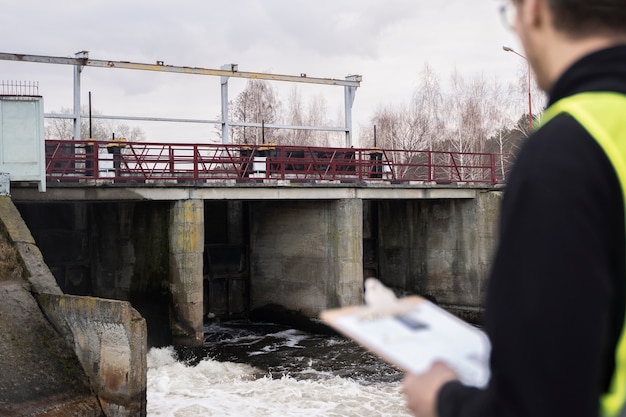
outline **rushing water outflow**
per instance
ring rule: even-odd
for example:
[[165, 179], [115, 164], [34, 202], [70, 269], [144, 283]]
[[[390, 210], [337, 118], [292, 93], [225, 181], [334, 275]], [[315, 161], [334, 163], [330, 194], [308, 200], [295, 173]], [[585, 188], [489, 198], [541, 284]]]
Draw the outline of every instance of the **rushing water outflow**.
[[148, 355], [148, 416], [198, 417], [203, 416], [307, 416], [408, 416], [400, 389], [401, 373], [349, 341], [339, 336], [317, 335], [273, 324], [257, 324], [241, 321], [222, 324], [212, 324], [205, 327], [205, 347], [200, 350], [175, 352], [173, 348], [152, 348]]

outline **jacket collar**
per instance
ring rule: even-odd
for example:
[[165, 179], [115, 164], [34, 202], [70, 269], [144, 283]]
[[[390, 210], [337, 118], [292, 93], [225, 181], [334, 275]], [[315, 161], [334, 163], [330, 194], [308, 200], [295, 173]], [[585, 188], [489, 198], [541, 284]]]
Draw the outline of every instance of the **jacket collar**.
[[626, 94], [626, 45], [621, 45], [597, 51], [582, 58], [569, 67], [556, 82], [549, 96], [549, 106], [562, 98], [578, 93], [592, 91], [614, 91]]

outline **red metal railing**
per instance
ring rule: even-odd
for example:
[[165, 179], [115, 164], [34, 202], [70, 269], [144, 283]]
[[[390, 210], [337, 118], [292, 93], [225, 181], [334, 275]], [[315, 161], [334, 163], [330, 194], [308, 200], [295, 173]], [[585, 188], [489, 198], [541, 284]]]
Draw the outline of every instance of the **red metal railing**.
[[140, 142], [46, 140], [46, 173], [48, 182], [87, 180], [153, 182], [205, 182], [229, 180], [257, 181], [268, 180], [291, 180], [356, 182], [365, 181], [409, 182], [414, 181], [448, 183], [464, 182], [494, 184], [503, 182], [503, 156], [498, 154], [341, 148], [327, 148], [261, 145], [171, 144]]

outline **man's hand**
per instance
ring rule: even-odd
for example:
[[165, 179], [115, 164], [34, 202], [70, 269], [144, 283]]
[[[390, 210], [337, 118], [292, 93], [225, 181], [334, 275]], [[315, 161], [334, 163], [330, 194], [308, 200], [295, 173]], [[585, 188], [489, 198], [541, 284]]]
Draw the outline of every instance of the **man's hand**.
[[416, 417], [438, 417], [437, 408], [437, 399], [440, 388], [447, 382], [458, 379], [454, 371], [442, 362], [435, 362], [429, 371], [420, 375], [410, 374], [406, 374], [403, 380], [403, 391], [405, 395], [408, 407]]

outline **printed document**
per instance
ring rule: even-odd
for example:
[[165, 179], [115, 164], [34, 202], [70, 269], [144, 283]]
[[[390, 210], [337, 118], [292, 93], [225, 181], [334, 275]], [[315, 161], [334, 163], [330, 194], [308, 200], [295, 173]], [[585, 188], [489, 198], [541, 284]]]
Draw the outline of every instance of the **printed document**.
[[417, 296], [413, 296], [396, 300], [392, 308], [388, 302], [384, 309], [372, 309], [371, 305], [356, 306], [324, 311], [320, 317], [324, 322], [379, 356], [404, 371], [419, 374], [427, 371], [434, 362], [443, 361], [457, 373], [461, 382], [467, 385], [478, 387], [485, 387], [490, 377], [489, 365], [490, 345], [488, 337], [479, 329], [467, 323], [429, 301]]

